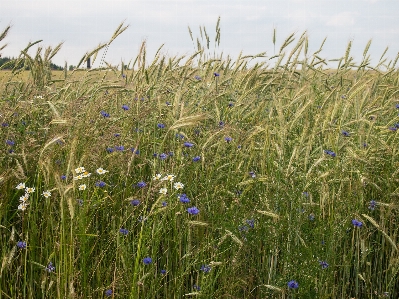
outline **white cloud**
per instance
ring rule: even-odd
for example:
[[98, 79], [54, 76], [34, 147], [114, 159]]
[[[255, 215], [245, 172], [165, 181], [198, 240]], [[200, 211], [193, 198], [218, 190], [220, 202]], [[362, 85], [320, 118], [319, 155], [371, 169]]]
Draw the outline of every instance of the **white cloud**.
[[328, 20], [326, 23], [326, 25], [330, 26], [339, 27], [350, 26], [355, 24], [355, 15], [358, 13], [356, 13], [345, 11], [332, 16], [328, 18]]

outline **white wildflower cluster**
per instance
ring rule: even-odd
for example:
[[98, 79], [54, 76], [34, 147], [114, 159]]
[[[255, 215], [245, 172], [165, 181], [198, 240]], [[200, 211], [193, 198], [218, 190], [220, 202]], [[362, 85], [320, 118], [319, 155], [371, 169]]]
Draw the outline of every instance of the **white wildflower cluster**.
[[[164, 176], [163, 175], [158, 173], [153, 176], [153, 180], [157, 181], [166, 182], [174, 182], [174, 181], [176, 177], [174, 174], [168, 174]], [[177, 190], [182, 189], [184, 188], [184, 184], [180, 182], [177, 182], [173, 184], [173, 188]], [[166, 195], [168, 191], [167, 188], [164, 187], [159, 190], [159, 194]]]
[[108, 171], [102, 168], [99, 168], [96, 170], [97, 174], [101, 175], [106, 173], [110, 171]]
[[20, 205], [19, 203], [18, 208], [18, 210], [25, 211], [28, 205], [29, 205], [28, 201], [30, 194], [34, 192], [36, 188], [32, 187], [27, 187], [26, 188], [25, 183], [19, 183], [16, 187], [16, 189], [25, 191], [25, 194], [19, 198]]
[[87, 171], [86, 171], [84, 167], [79, 167], [75, 169], [75, 174], [76, 172], [77, 176], [74, 176], [73, 179], [76, 180], [80, 180], [84, 178], [90, 177], [91, 175], [92, 174]]

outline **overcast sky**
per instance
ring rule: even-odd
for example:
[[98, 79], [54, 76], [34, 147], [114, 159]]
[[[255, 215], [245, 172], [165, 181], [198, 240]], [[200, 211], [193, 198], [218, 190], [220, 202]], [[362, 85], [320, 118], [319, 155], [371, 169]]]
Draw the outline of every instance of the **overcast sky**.
[[[399, 51], [399, 0], [220, 0], [216, 1], [204, 0], [20, 0], [1, 0], [0, 9], [0, 32], [8, 25], [12, 25], [9, 35], [0, 44], [9, 43], [2, 52], [3, 56], [17, 56], [28, 43], [43, 39], [42, 47], [55, 46], [61, 42], [65, 43], [52, 62], [63, 66], [65, 61], [70, 65], [76, 65], [85, 53], [93, 49], [101, 42], [107, 42], [119, 24], [123, 21], [130, 27], [112, 43], [106, 56], [106, 61], [117, 65], [122, 60], [126, 63], [135, 58], [143, 40], [147, 40], [147, 53], [152, 58], [159, 47], [164, 43], [163, 52], [169, 56], [191, 54], [195, 51], [187, 29], [190, 25], [194, 38], [200, 35], [199, 26], [205, 26], [211, 40], [210, 49], [213, 54], [216, 23], [219, 15], [221, 19], [221, 41], [219, 51], [236, 57], [241, 50], [246, 55], [267, 52], [268, 58], [274, 55], [272, 39], [273, 28], [277, 28], [277, 51], [286, 37], [295, 31], [298, 38], [306, 29], [309, 37], [309, 50], [313, 52], [317, 50], [325, 37], [328, 37], [320, 56], [331, 59], [343, 56], [349, 41], [353, 40], [352, 55], [356, 61], [360, 61], [367, 42], [373, 39], [369, 52], [372, 58], [372, 63], [376, 64], [388, 45], [387, 58], [394, 59]], [[100, 62], [99, 58], [94, 66]]]

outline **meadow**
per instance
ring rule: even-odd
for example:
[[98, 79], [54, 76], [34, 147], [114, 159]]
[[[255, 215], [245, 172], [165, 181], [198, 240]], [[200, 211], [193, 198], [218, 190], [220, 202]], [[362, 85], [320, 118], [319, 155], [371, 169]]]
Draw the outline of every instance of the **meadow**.
[[[147, 56], [144, 42], [135, 60], [115, 68], [106, 63], [106, 51], [101, 60], [102, 69], [51, 72], [48, 64], [61, 47], [38, 48], [35, 55], [28, 54], [35, 42], [22, 51], [17, 66], [28, 65], [31, 70], [0, 71], [0, 140], [3, 144], [0, 157], [0, 298], [241, 298], [399, 298], [398, 212], [399, 186], [399, 75], [395, 60], [389, 61], [382, 55], [378, 63], [371, 65], [367, 44], [359, 63], [350, 55], [351, 42], [335, 69], [328, 69], [321, 48], [313, 53], [308, 52], [307, 34], [289, 36], [277, 49], [276, 54], [240, 55], [237, 60], [212, 54], [209, 37], [204, 27], [196, 41], [190, 33], [195, 49], [191, 57], [167, 57], [159, 51], [151, 61]], [[85, 54], [78, 66], [104, 49], [127, 28], [120, 24], [110, 41]], [[219, 22], [216, 28], [215, 47], [220, 41]]]

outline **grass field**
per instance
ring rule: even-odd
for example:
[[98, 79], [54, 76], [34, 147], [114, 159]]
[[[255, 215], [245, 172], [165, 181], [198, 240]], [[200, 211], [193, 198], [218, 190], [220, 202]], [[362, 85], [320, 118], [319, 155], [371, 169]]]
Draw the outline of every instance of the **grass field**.
[[45, 54], [29, 57], [30, 71], [0, 71], [0, 134], [3, 145], [0, 157], [0, 298], [267, 298], [399, 298], [398, 212], [399, 182], [398, 130], [399, 126], [399, 76], [395, 61], [382, 60], [372, 68], [368, 62], [367, 47], [362, 61], [356, 64], [350, 54], [350, 44], [335, 70], [326, 70], [320, 52], [308, 53], [306, 35], [286, 39], [275, 58], [259, 57], [259, 63], [248, 66], [253, 57], [225, 58], [216, 59], [210, 56], [206, 47], [200, 45], [192, 57], [165, 57], [159, 54], [149, 63], [143, 47], [127, 74], [115, 69], [50, 73]]

